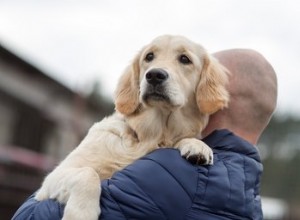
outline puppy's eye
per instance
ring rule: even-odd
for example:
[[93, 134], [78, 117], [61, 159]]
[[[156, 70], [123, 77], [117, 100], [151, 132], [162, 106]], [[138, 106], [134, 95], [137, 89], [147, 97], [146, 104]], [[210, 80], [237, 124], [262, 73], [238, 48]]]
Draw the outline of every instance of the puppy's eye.
[[187, 64], [185, 65], [190, 64], [192, 63], [190, 59], [185, 55], [180, 55], [179, 58], [179, 62], [183, 64]]
[[153, 52], [149, 52], [145, 57], [145, 61], [147, 62], [151, 62], [154, 58], [154, 53]]

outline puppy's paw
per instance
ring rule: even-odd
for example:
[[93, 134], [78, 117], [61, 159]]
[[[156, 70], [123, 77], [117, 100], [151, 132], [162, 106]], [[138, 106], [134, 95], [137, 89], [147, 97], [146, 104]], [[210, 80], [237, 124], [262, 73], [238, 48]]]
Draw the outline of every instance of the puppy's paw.
[[186, 138], [179, 141], [176, 145], [176, 146], [180, 151], [181, 155], [193, 164], [202, 165], [212, 165], [213, 163], [213, 153], [211, 148], [203, 142], [197, 139], [193, 138]]
[[66, 177], [66, 174], [61, 173], [56, 170], [53, 170], [45, 179], [41, 187], [37, 192], [35, 196], [36, 200], [40, 201], [48, 199], [55, 199], [59, 201], [61, 203], [66, 203], [68, 199], [69, 195], [69, 187], [64, 185], [63, 183], [64, 181], [64, 177]]

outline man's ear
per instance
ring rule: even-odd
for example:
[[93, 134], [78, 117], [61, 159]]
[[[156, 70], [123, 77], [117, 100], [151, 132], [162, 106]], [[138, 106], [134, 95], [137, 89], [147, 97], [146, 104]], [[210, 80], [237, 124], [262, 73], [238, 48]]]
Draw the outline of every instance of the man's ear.
[[200, 111], [205, 114], [212, 114], [221, 109], [228, 106], [229, 98], [229, 94], [226, 88], [226, 84], [228, 83], [228, 77], [229, 71], [213, 57], [211, 55], [207, 55], [204, 59], [204, 64], [201, 72], [200, 79], [197, 89], [196, 96], [197, 104]]
[[140, 73], [139, 66], [139, 59], [140, 55], [138, 54], [133, 61], [131, 65], [128, 66], [123, 74], [119, 80], [115, 93], [115, 107], [117, 111], [125, 115], [129, 115], [135, 112], [139, 105], [139, 71]]

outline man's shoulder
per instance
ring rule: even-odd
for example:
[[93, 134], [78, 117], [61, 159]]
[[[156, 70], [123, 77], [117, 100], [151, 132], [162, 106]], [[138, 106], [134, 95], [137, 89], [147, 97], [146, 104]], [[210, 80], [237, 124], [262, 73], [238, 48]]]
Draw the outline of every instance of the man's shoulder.
[[[198, 180], [197, 168], [189, 163], [181, 157], [179, 151], [174, 149], [159, 149], [136, 161], [122, 170], [115, 173], [111, 179], [102, 181], [102, 193], [101, 204], [107, 205], [109, 201], [117, 201], [118, 205], [124, 214], [139, 219], [163, 219], [162, 216], [167, 216], [171, 219], [183, 219], [183, 216], [191, 206], [197, 187], [197, 178]], [[109, 209], [104, 210], [103, 216], [109, 215]], [[140, 210], [137, 212], [131, 209], [138, 206]]]
[[[193, 189], [197, 186], [193, 186], [198, 178], [197, 166], [194, 166], [181, 156], [179, 150], [175, 149], [167, 148], [163, 148], [154, 151], [137, 161], [133, 164], [127, 167], [125, 170], [130, 177], [134, 178], [143, 182], [145, 178], [152, 181], [151, 185], [158, 180], [165, 181], [175, 186], [181, 187], [189, 189]], [[193, 192], [186, 191], [192, 198]], [[170, 183], [171, 179], [177, 180]]]
[[137, 185], [144, 190], [148, 194], [155, 194], [154, 190], [161, 188], [166, 186], [162, 183], [168, 184], [168, 188], [175, 189], [179, 192], [181, 190], [176, 188], [184, 188], [191, 189], [183, 192], [190, 197], [192, 197], [195, 189], [198, 176], [197, 168], [181, 157], [179, 150], [168, 148], [163, 148], [154, 151], [143, 157], [131, 164], [126, 167], [122, 170], [115, 173], [109, 182], [115, 184], [122, 184], [125, 180], [129, 183], [128, 187], [132, 187], [129, 185]]

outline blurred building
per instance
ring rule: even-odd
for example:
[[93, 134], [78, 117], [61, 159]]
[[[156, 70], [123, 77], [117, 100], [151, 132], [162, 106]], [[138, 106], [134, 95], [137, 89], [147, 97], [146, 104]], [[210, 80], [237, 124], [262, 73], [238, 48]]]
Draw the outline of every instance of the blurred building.
[[75, 147], [86, 133], [88, 129], [96, 120], [100, 120], [104, 115], [108, 114], [107, 109], [95, 104], [89, 100], [76, 93], [52, 78], [36, 67], [20, 57], [11, 51], [0, 45], [0, 207], [1, 219], [10, 219], [12, 214], [25, 199], [40, 186], [42, 180], [45, 173], [54, 167], [57, 162]]

